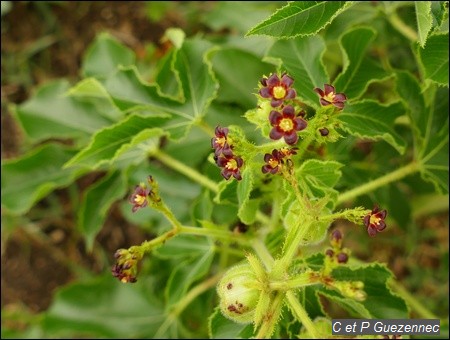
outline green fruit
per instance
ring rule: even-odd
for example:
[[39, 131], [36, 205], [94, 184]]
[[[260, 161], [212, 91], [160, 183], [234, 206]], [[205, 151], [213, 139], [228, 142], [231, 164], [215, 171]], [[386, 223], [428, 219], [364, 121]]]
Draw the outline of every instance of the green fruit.
[[255, 311], [261, 291], [257, 289], [258, 285], [257, 279], [249, 263], [233, 267], [227, 271], [217, 286], [217, 291], [220, 298], [220, 308], [223, 315], [232, 320], [239, 323], [251, 323], [254, 317]]

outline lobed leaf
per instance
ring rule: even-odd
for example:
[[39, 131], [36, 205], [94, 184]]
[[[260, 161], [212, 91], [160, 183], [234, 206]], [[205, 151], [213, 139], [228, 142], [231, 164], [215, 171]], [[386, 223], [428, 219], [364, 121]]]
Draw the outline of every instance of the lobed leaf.
[[160, 301], [143, 289], [135, 289], [141, 284], [126, 285], [114, 280], [110, 274], [85, 282], [79, 282], [63, 288], [57, 293], [53, 303], [44, 315], [43, 326], [45, 331], [65, 337], [75, 334], [80, 337], [111, 338], [152, 338], [160, 325], [164, 322], [166, 318]]
[[431, 12], [431, 1], [414, 1], [418, 33], [419, 43], [422, 48], [424, 47], [427, 40], [428, 35], [432, 27], [433, 20]]
[[80, 208], [78, 212], [77, 221], [78, 227], [85, 239], [86, 243], [86, 247], [89, 252], [92, 251], [96, 235], [101, 230], [111, 206], [115, 201], [122, 198], [125, 194], [127, 190], [127, 182], [124, 177], [124, 173], [116, 171], [109, 174], [89, 187], [85, 194]]
[[402, 104], [398, 102], [387, 105], [383, 105], [373, 100], [365, 100], [359, 102], [346, 105], [343, 111], [339, 115], [340, 121], [343, 122], [342, 128], [349, 133], [358, 137], [373, 140], [384, 140], [396, 149], [399, 153], [404, 154], [406, 147], [406, 143], [396, 131], [394, 123], [395, 119], [406, 113]]
[[1, 196], [2, 206], [14, 214], [21, 214], [26, 212], [37, 202], [55, 189], [67, 186], [86, 171], [82, 169], [61, 169], [64, 163], [68, 161], [77, 152], [60, 144], [47, 144], [38, 148], [19, 158], [2, 162], [1, 174], [2, 180], [2, 185]]
[[432, 35], [428, 38], [427, 45], [423, 48], [418, 48], [417, 52], [424, 70], [424, 76], [428, 79], [430, 79], [440, 85], [447, 86], [449, 85], [449, 37], [448, 32], [445, 34], [440, 34]]
[[85, 138], [91, 135], [97, 130], [109, 125], [114, 121], [110, 118], [108, 118], [98, 112], [96, 107], [91, 103], [83, 102], [77, 98], [66, 96], [69, 89], [69, 83], [65, 80], [58, 80], [42, 86], [33, 97], [16, 108], [16, 116], [26, 134], [32, 142], [37, 142], [51, 138], [72, 138], [76, 139]]
[[319, 104], [318, 96], [314, 91], [315, 87], [323, 88], [323, 86], [329, 79], [321, 60], [322, 54], [325, 49], [325, 44], [323, 40], [320, 36], [313, 36], [309, 37], [302, 37], [290, 40], [276, 42], [268, 52], [268, 57], [280, 59], [283, 67], [295, 80], [293, 87], [297, 90], [297, 95], [313, 107], [318, 108]]
[[290, 2], [285, 6], [279, 9], [271, 16], [251, 29], [246, 35], [267, 35], [279, 38], [290, 38], [307, 35], [311, 35], [316, 33], [325, 27], [341, 12], [347, 7], [345, 1], [298, 1], [296, 2]]
[[360, 97], [365, 91], [370, 83], [388, 78], [391, 75], [383, 69], [373, 60], [366, 57], [366, 53], [372, 41], [374, 40], [376, 33], [372, 28], [366, 27], [358, 27], [350, 30], [341, 36], [339, 42], [343, 55], [344, 61], [343, 70], [333, 82], [337, 92], [344, 92], [349, 100], [354, 100]]
[[82, 74], [86, 77], [90, 77], [103, 78], [115, 72], [119, 66], [127, 66], [135, 64], [135, 55], [133, 51], [120, 43], [107, 33], [100, 33], [89, 47], [85, 55], [82, 66]]
[[[137, 115], [131, 115], [117, 124], [103, 129], [97, 132], [93, 137], [90, 144], [82, 150], [63, 166], [68, 167], [79, 165], [87, 166], [92, 169], [96, 169], [103, 164], [110, 164], [126, 151], [137, 146], [141, 143], [151, 138], [158, 138], [165, 134], [161, 126], [165, 123], [168, 116], [150, 116], [144, 117]], [[149, 150], [144, 149], [141, 153], [148, 153]]]

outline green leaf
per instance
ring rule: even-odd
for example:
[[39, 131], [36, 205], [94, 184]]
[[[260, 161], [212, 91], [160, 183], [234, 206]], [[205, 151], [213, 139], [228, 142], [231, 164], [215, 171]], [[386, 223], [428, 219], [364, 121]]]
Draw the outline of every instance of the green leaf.
[[421, 171], [421, 175], [424, 180], [433, 183], [437, 192], [442, 193], [448, 193], [449, 173], [449, 119], [447, 114], [449, 109], [448, 96], [448, 90], [444, 89], [439, 89], [435, 98], [436, 105], [429, 115], [426, 127], [425, 141], [422, 149], [419, 155], [422, 164]]
[[344, 61], [343, 70], [334, 81], [337, 92], [344, 92], [349, 100], [354, 100], [361, 96], [365, 91], [370, 83], [388, 78], [391, 75], [383, 69], [374, 61], [366, 57], [366, 51], [375, 37], [376, 33], [372, 28], [366, 27], [357, 27], [346, 32], [339, 41], [343, 55]]
[[426, 46], [423, 48], [418, 48], [418, 52], [424, 71], [424, 76], [428, 79], [430, 79], [440, 85], [447, 86], [448, 88], [449, 80], [449, 37], [448, 32], [445, 34], [441, 34], [431, 35], [428, 39]]
[[323, 40], [320, 36], [313, 36], [309, 37], [302, 37], [291, 40], [279, 41], [275, 43], [268, 53], [268, 57], [278, 58], [282, 61], [282, 65], [286, 70], [295, 80], [293, 87], [297, 90], [297, 95], [313, 107], [318, 108], [319, 104], [318, 96], [314, 91], [315, 86], [322, 88], [325, 83], [328, 83], [328, 76], [322, 63], [321, 58], [322, 54], [325, 49], [325, 44]]
[[406, 147], [406, 143], [395, 130], [394, 121], [400, 116], [406, 113], [403, 106], [400, 102], [392, 103], [388, 105], [384, 105], [372, 100], [365, 100], [359, 102], [346, 105], [343, 111], [339, 115], [340, 121], [344, 123], [342, 128], [349, 133], [358, 137], [373, 140], [384, 140], [396, 149], [399, 153], [404, 154]]
[[97, 36], [95, 40], [86, 52], [82, 67], [82, 74], [86, 77], [96, 77], [98, 78], [105, 77], [116, 71], [119, 65], [126, 66], [135, 64], [135, 55], [133, 51], [123, 45], [106, 33], [102, 33]]
[[193, 202], [192, 209], [192, 217], [196, 224], [200, 226], [200, 221], [206, 221], [211, 220], [213, 209], [213, 203], [211, 199], [209, 190], [204, 190], [200, 196]]
[[218, 306], [213, 313], [209, 316], [208, 321], [208, 326], [209, 338], [214, 339], [235, 339], [242, 338], [244, 339], [252, 337], [253, 333], [253, 324], [240, 324], [228, 319], [220, 312], [220, 308]]
[[331, 290], [320, 290], [319, 294], [326, 297], [333, 302], [337, 304], [350, 313], [354, 317], [358, 317], [370, 319], [371, 317], [370, 311], [368, 311], [366, 307], [361, 303], [355, 300], [350, 298], [344, 297], [339, 293], [335, 291]]
[[153, 338], [158, 328], [166, 320], [160, 301], [144, 290], [139, 282], [133, 285], [121, 284], [110, 275], [106, 275], [84, 283], [76, 283], [61, 289], [56, 295], [54, 302], [44, 316], [43, 326], [45, 330], [54, 334], [68, 335], [75, 334], [81, 337], [110, 338]]
[[342, 11], [346, 8], [346, 1], [299, 1], [297, 2], [291, 2], [279, 9], [271, 16], [266, 20], [260, 23], [249, 31], [246, 35], [267, 35], [282, 38], [289, 38], [306, 35], [311, 35], [316, 33], [325, 27]]
[[214, 250], [212, 244], [210, 244], [210, 248], [199, 257], [181, 262], [173, 269], [165, 289], [165, 295], [167, 303], [169, 307], [177, 303], [185, 296], [192, 284], [207, 274], [210, 268], [214, 255]]
[[127, 190], [127, 183], [123, 173], [115, 171], [111, 173], [89, 187], [85, 194], [80, 208], [78, 214], [78, 225], [79, 229], [86, 240], [86, 247], [88, 251], [92, 251], [96, 235], [101, 229], [111, 206], [115, 201], [123, 197]]
[[109, 77], [105, 83], [105, 87], [116, 103], [121, 109], [129, 111], [144, 110], [149, 114], [160, 113], [167, 113], [173, 116], [166, 127], [170, 132], [170, 138], [178, 140], [186, 135], [192, 125], [199, 121], [206, 113], [211, 101], [217, 96], [217, 83], [213, 75], [210, 61], [212, 44], [201, 40], [197, 39], [186, 41], [176, 55], [173, 65], [174, 71], [179, 75], [183, 90], [185, 101], [181, 103], [161, 94], [158, 86], [146, 84], [140, 77], [135, 68], [124, 69]]
[[[242, 50], [233, 48], [228, 48], [217, 51], [212, 59], [213, 69], [220, 84], [220, 91], [217, 99], [221, 101], [240, 104], [244, 108], [248, 109], [256, 107], [257, 99], [255, 95], [257, 92], [257, 82], [263, 74], [267, 74], [273, 70], [273, 66], [269, 64], [261, 62], [261, 59], [252, 54]], [[239, 70], [239, 72], [229, 72], [232, 70]]]
[[236, 192], [238, 184], [238, 181], [234, 180], [235, 179], [231, 179], [229, 180], [225, 180], [221, 181], [218, 185], [218, 191], [215, 197], [214, 198], [214, 202], [218, 204], [230, 203], [233, 204], [238, 204], [238, 202]]
[[124, 113], [116, 106], [104, 87], [97, 79], [93, 78], [88, 78], [81, 81], [69, 90], [68, 95], [77, 99], [82, 102], [86, 102], [91, 104], [96, 107], [96, 111], [112, 121], [117, 121], [123, 117]]
[[188, 258], [200, 257], [203, 254], [211, 250], [211, 244], [208, 238], [203, 237], [199, 236], [189, 235], [185, 235], [181, 234], [165, 242], [163, 246], [158, 248], [154, 252], [154, 254], [159, 257], [165, 259], [175, 259], [179, 260], [181, 258], [185, 259]]
[[113, 121], [99, 114], [95, 105], [89, 103], [85, 103], [75, 98], [65, 95], [69, 89], [68, 81], [60, 80], [42, 86], [33, 97], [17, 107], [16, 111], [16, 115], [25, 132], [32, 142], [37, 142], [45, 139], [54, 138], [77, 138], [90, 136], [97, 130], [111, 124]]
[[393, 275], [384, 265], [378, 264], [372, 264], [370, 265], [365, 265], [359, 268], [355, 269], [343, 266], [333, 270], [332, 277], [337, 280], [344, 281], [362, 281], [364, 284], [364, 290], [368, 297], [361, 303], [369, 312], [372, 318], [378, 318], [399, 319], [408, 318], [408, 311], [405, 301], [391, 292], [387, 285], [389, 280], [393, 279]]
[[[433, 30], [436, 31], [440, 29], [443, 23], [446, 18], [448, 19], [448, 5], [446, 1], [432, 1], [431, 4], [431, 12], [433, 16], [434, 20], [433, 25]], [[448, 25], [446, 30], [448, 31]]]
[[[131, 115], [117, 124], [98, 131], [93, 137], [91, 143], [68, 162], [64, 165], [67, 167], [78, 165], [83, 165], [95, 169], [104, 164], [110, 164], [122, 154], [129, 149], [137, 147], [141, 143], [152, 138], [158, 138], [164, 135], [164, 131], [160, 128], [166, 120], [168, 116], [152, 116], [144, 117], [137, 115]], [[149, 149], [143, 149], [141, 153], [147, 153]]]
[[79, 169], [61, 169], [64, 163], [68, 161], [74, 155], [76, 151], [58, 144], [47, 144], [19, 158], [2, 162], [1, 174], [2, 180], [2, 185], [1, 196], [2, 206], [14, 214], [21, 214], [26, 212], [37, 202], [55, 189], [67, 186], [86, 171]]
[[249, 214], [248, 209], [253, 210], [251, 209], [255, 209], [255, 201], [252, 201], [252, 204], [249, 205], [249, 201], [251, 192], [253, 188], [254, 180], [252, 171], [250, 167], [246, 167], [242, 172], [242, 180], [238, 182], [237, 187], [237, 193], [239, 209], [238, 212], [238, 216], [244, 223], [249, 224], [254, 222], [255, 214]]
[[415, 1], [415, 8], [417, 24], [418, 32], [419, 42], [422, 48], [424, 47], [427, 40], [428, 35], [431, 29], [433, 20], [431, 13], [431, 1]]

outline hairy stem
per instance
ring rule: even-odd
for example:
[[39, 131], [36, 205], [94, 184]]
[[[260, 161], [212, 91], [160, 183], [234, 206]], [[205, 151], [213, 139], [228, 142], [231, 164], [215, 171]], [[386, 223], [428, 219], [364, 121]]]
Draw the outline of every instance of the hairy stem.
[[301, 322], [308, 332], [312, 338], [322, 338], [318, 331], [316, 327], [303, 307], [299, 302], [296, 297], [293, 291], [287, 291], [286, 295], [289, 306], [291, 310], [297, 319]]
[[337, 200], [337, 204], [339, 204], [357, 197], [361, 195], [372, 191], [378, 188], [386, 185], [392, 182], [397, 181], [403, 178], [420, 170], [421, 164], [413, 161], [407, 165], [400, 168], [394, 171], [376, 179], [368, 182], [355, 188], [343, 193], [339, 196]]

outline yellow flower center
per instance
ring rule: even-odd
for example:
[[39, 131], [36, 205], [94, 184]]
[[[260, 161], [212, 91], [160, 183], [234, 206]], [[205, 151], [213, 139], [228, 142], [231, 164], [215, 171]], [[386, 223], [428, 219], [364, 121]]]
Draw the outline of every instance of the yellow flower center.
[[332, 92], [328, 94], [323, 97], [323, 99], [327, 100], [329, 102], [333, 102], [335, 98], [335, 94], [336, 93]]
[[216, 144], [220, 145], [222, 147], [224, 146], [226, 142], [226, 138], [224, 137], [216, 137], [215, 142], [216, 140]]
[[288, 118], [282, 118], [279, 124], [280, 129], [286, 132], [292, 131], [294, 127], [292, 119]]
[[276, 99], [281, 99], [285, 97], [286, 95], [286, 91], [284, 87], [282, 86], [275, 86], [273, 89], [273, 97]]
[[236, 170], [238, 167], [237, 163], [235, 159], [232, 159], [228, 161], [225, 167], [230, 170]]
[[146, 199], [146, 197], [141, 195], [136, 195], [135, 199], [134, 197], [134, 202], [138, 205], [143, 205]]
[[370, 220], [370, 224], [379, 225], [381, 220], [381, 218], [380, 218], [375, 215], [371, 215]]
[[273, 158], [270, 158], [268, 162], [268, 164], [271, 166], [269, 167], [275, 168], [279, 165], [279, 161]]

